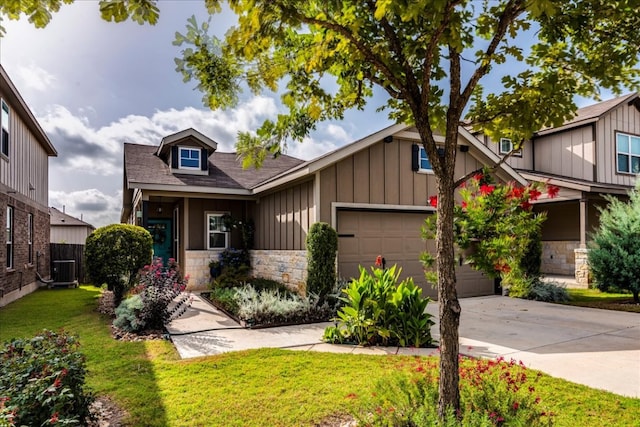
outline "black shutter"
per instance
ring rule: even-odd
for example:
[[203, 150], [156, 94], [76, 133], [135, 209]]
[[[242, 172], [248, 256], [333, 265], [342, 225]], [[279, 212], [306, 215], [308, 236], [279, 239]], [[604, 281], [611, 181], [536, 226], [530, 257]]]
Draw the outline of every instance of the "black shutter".
[[208, 152], [206, 148], [202, 148], [201, 151], [201, 170], [203, 171], [207, 171], [208, 169]]
[[178, 161], [179, 151], [177, 146], [172, 146], [171, 149], [171, 165], [172, 169], [178, 169]]
[[415, 171], [414, 172], [419, 170], [419, 148], [420, 148], [417, 144], [413, 144], [412, 147], [412, 171]]

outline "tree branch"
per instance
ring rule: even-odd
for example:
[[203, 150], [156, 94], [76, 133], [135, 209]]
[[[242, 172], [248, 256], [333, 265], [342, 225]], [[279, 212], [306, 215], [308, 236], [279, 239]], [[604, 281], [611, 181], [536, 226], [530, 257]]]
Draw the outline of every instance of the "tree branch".
[[481, 61], [481, 65], [475, 70], [463, 92], [461, 98], [465, 105], [466, 105], [479, 81], [488, 71], [492, 61], [491, 59], [504, 37], [509, 26], [525, 9], [525, 5], [523, 0], [511, 0], [506, 6], [502, 14], [494, 35], [490, 43], [485, 52], [484, 57]]
[[[454, 187], [456, 188], [478, 173], [482, 172], [486, 168], [482, 167], [484, 168], [479, 168], [466, 174], [454, 182]], [[488, 168], [491, 172], [494, 172], [510, 158], [518, 150], [512, 149], [509, 153], [505, 155], [492, 167]]]

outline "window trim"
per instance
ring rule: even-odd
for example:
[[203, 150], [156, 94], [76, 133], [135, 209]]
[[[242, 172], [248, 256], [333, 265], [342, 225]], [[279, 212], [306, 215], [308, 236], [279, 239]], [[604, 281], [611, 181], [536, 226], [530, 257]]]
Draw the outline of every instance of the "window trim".
[[[513, 142], [511, 138], [502, 137], [498, 143], [499, 150], [499, 154], [503, 155], [507, 155], [511, 153], [513, 150], [513, 152], [512, 156], [521, 157], [522, 157], [522, 149], [516, 150], [514, 150], [514, 147]], [[510, 148], [508, 151], [503, 150], [503, 145], [502, 147], [503, 142], [505, 142], [508, 141]]]
[[34, 217], [33, 213], [28, 213], [27, 218], [27, 233], [28, 255], [28, 264], [33, 265], [34, 258], [33, 257], [33, 251], [34, 243], [33, 245], [34, 231]]
[[14, 243], [13, 241], [14, 237], [14, 215], [15, 211], [13, 206], [8, 205], [6, 212], [6, 270], [14, 270]]
[[[10, 152], [10, 124], [11, 110], [8, 105], [4, 99], [0, 99], [0, 155], [6, 158], [9, 158]], [[6, 110], [7, 119], [3, 121], [3, 117]], [[6, 141], [4, 136], [4, 132], [6, 132]]]
[[[631, 148], [631, 138], [636, 138], [640, 139], [640, 135], [631, 134], [626, 132], [616, 131], [615, 136], [614, 143], [615, 151], [616, 173], [623, 175], [637, 175], [640, 171], [636, 172], [632, 171], [632, 158], [638, 158], [640, 163], [640, 154], [633, 154]], [[623, 152], [619, 150], [618, 143], [618, 136], [621, 135], [628, 137], [629, 147], [627, 152]], [[627, 157], [627, 161], [628, 171], [621, 171], [619, 157], [621, 155]]]
[[[418, 172], [432, 174], [434, 173], [433, 168], [433, 166], [427, 155], [426, 151], [423, 146], [418, 146], [419, 150], [418, 151]], [[424, 168], [422, 167], [422, 163], [423, 159], [429, 163], [430, 167], [431, 168]], [[424, 157], [423, 155], [424, 152]]]
[[[230, 234], [227, 230], [227, 232], [216, 230], [211, 231], [209, 227], [210, 223], [210, 217], [222, 217], [230, 213], [226, 212], [206, 212], [205, 215], [206, 244], [206, 250], [224, 250], [229, 248], [230, 240]], [[212, 231], [214, 233], [223, 234], [225, 237], [225, 247], [211, 247], [210, 245], [211, 239], [210, 239]]]
[[[178, 149], [178, 169], [183, 170], [200, 171], [202, 166], [202, 160], [201, 149], [194, 147], [184, 147], [180, 146]], [[198, 163], [197, 167], [190, 166], [186, 166], [182, 164], [182, 151], [197, 152], [198, 154]], [[193, 160], [192, 158], [189, 159]]]

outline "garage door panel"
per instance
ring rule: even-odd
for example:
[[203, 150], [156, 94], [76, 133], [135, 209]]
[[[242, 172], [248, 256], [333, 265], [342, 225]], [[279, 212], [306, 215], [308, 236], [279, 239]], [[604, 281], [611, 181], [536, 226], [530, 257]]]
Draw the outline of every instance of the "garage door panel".
[[[415, 283], [421, 287], [425, 296], [436, 297], [437, 293], [431, 284], [426, 281], [422, 265], [419, 259], [420, 253], [428, 248], [434, 253], [436, 243], [432, 240], [426, 242], [422, 240], [420, 231], [425, 219], [428, 214], [408, 212], [344, 211], [337, 211], [338, 234], [343, 236], [338, 239], [338, 275], [346, 280], [359, 276], [358, 266], [361, 265], [368, 269], [373, 265], [378, 254], [384, 256], [388, 266], [396, 264], [402, 268], [401, 279], [412, 277]], [[456, 267], [457, 287], [459, 296], [489, 295], [493, 293], [493, 281], [466, 265]]]

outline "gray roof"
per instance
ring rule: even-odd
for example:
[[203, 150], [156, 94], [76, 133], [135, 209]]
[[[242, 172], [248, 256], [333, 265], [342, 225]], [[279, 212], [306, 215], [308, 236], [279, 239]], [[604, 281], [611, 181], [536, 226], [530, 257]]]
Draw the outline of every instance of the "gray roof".
[[157, 146], [142, 145], [126, 143], [124, 145], [125, 173], [128, 183], [141, 183], [178, 186], [198, 186], [231, 189], [250, 189], [271, 178], [303, 162], [302, 160], [286, 155], [282, 155], [276, 158], [267, 158], [260, 169], [243, 169], [241, 160], [236, 153], [227, 153], [215, 152], [209, 158], [209, 175], [196, 175], [172, 173], [169, 166], [156, 156]]
[[635, 103], [638, 107], [638, 93], [631, 93], [625, 95], [578, 109], [575, 116], [571, 119], [568, 120], [560, 126], [552, 128], [545, 128], [535, 133], [539, 135], [548, 134], [567, 129], [579, 126], [583, 124], [594, 122], [596, 121], [605, 114], [626, 102]]
[[50, 221], [50, 226], [82, 226], [94, 229], [96, 228], [92, 225], [79, 219], [62, 212], [54, 207], [49, 207]]

